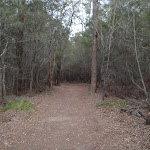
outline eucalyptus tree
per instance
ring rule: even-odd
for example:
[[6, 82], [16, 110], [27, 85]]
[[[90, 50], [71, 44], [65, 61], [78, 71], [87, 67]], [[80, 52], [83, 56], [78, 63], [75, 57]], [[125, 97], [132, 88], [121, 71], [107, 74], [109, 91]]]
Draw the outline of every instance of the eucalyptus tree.
[[[1, 53], [2, 53], [5, 46], [9, 37], [9, 42], [7, 47], [8, 49], [7, 55], [5, 58], [6, 64], [6, 90], [10, 92], [14, 91], [18, 94], [30, 88], [30, 95], [32, 95], [32, 88], [39, 88], [45, 84], [47, 79], [46, 74], [48, 73], [49, 51], [50, 41], [52, 41], [52, 60], [51, 58], [53, 68], [52, 66], [53, 73], [55, 66], [55, 52], [59, 46], [61, 39], [64, 38], [63, 32], [68, 39], [68, 28], [65, 23], [70, 24], [70, 18], [66, 21], [65, 21], [67, 13], [67, 9], [70, 9], [71, 2], [69, 3], [61, 1], [27, 1], [24, 0], [20, 1], [0, 1], [1, 8], [0, 6], [0, 31]], [[40, 71], [44, 69], [44, 74]]]
[[49, 0], [40, 0], [38, 1], [34, 0], [28, 1], [22, 0], [6, 1], [2, 0], [0, 3], [0, 52], [1, 55], [7, 44], [7, 53], [3, 57], [3, 65], [1, 65], [2, 70], [5, 74], [1, 74], [5, 80], [6, 93], [10, 93], [14, 92], [18, 94], [30, 89], [30, 95], [32, 95], [32, 90], [35, 89], [39, 90], [44, 89], [47, 85], [51, 88], [55, 79], [56, 84], [60, 84], [61, 78], [71, 81], [76, 81], [89, 82], [91, 79], [91, 92], [96, 92], [97, 82], [104, 81], [103, 91], [110, 92], [116, 95], [123, 95], [128, 96], [132, 94], [132, 90], [139, 88], [139, 96], [145, 96], [149, 99], [150, 83], [150, 77], [149, 79], [150, 70], [149, 66], [150, 62], [150, 55], [149, 51], [150, 45], [149, 40], [150, 34], [149, 30], [150, 26], [150, 8], [149, 10], [150, 4], [148, 0], [132, 0], [128, 1], [118, 0], [108, 1], [108, 3], [100, 6], [97, 0], [93, 0], [93, 18], [91, 18], [91, 9], [90, 7], [91, 1], [86, 1], [83, 5], [85, 6], [87, 14], [85, 29], [73, 37], [69, 37], [71, 30], [71, 25], [76, 21], [75, 18], [83, 19], [79, 15], [79, 7], [83, 1], [63, 0], [59, 1]]
[[[50, 24], [51, 24], [50, 34], [49, 41], [49, 71], [48, 76], [49, 88], [53, 87], [52, 86], [53, 77], [55, 65], [56, 50], [62, 51], [64, 49], [60, 47], [63, 42], [67, 42], [68, 38], [69, 38], [70, 28], [72, 24], [72, 20], [76, 11], [78, 1], [74, 3], [73, 2], [72, 0], [68, 1], [64, 0], [62, 1], [47, 1], [49, 2], [47, 6], [49, 8], [53, 7], [52, 8], [52, 11], [50, 12], [53, 17], [53, 19]], [[60, 78], [61, 62], [63, 55], [60, 55], [61, 57], [57, 57], [57, 79], [57, 83], [60, 83], [58, 78]], [[60, 52], [57, 52], [57, 56], [58, 54]], [[60, 59], [59, 61], [58, 58]], [[61, 51], [60, 53], [62, 53]]]
[[[109, 66], [110, 81], [114, 81], [115, 85], [119, 86], [119, 88], [120, 92], [115, 92], [118, 93], [122, 93], [122, 95], [131, 95], [131, 87], [137, 88], [132, 84], [134, 84], [145, 93], [148, 93], [147, 85], [145, 81], [148, 77], [146, 74], [146, 71], [149, 72], [149, 71], [148, 67], [147, 69], [149, 54], [147, 53], [148, 47], [147, 43], [145, 48], [145, 44], [147, 40], [145, 40], [149, 37], [150, 33], [149, 35], [147, 28], [149, 26], [147, 23], [149, 18], [145, 18], [146, 14], [148, 14], [149, 9], [149, 2], [147, 1], [143, 1], [139, 0], [135, 1], [119, 1], [115, 0], [117, 1], [113, 1], [105, 6], [105, 10], [108, 6], [110, 8], [108, 9], [107, 10], [107, 16], [112, 14], [112, 17], [110, 19], [105, 17], [108, 21], [108, 25], [114, 17], [115, 15], [115, 20], [114, 28], [115, 26], [112, 36], [111, 49]], [[115, 14], [111, 13], [110, 11], [115, 5], [116, 7]], [[147, 31], [146, 35], [145, 37], [143, 33]], [[147, 58], [145, 62], [143, 58]], [[103, 33], [104, 37], [105, 37], [104, 31]], [[104, 42], [105, 45], [108, 42]], [[107, 89], [109, 89], [109, 86], [107, 86]], [[141, 96], [143, 94], [137, 94]], [[144, 87], [144, 82], [145, 82], [145, 86]], [[147, 98], [147, 94], [145, 94], [146, 96]], [[110, 26], [113, 27], [113, 25]]]
[[98, 30], [98, 0], [93, 0], [93, 42], [92, 55], [92, 59], [91, 74], [91, 91], [92, 93], [96, 92], [97, 84], [97, 46]]
[[[35, 1], [28, 3], [28, 8], [26, 14], [27, 19], [25, 23], [25, 38], [29, 40], [28, 41], [25, 46], [25, 56], [29, 58], [24, 65], [24, 70], [26, 70], [27, 71], [25, 79], [28, 78], [29, 78], [30, 84], [29, 82], [30, 90], [30, 95], [32, 95], [33, 81], [35, 81], [35, 78], [34, 78], [37, 73], [35, 70], [36, 67], [39, 63], [37, 59], [37, 57], [44, 46], [46, 44], [44, 40], [43, 42], [43, 37], [44, 36], [46, 31], [48, 31], [48, 27], [46, 26], [48, 22], [49, 16], [45, 8], [46, 7], [46, 3], [41, 1]], [[28, 85], [28, 80], [25, 80], [26, 85]], [[34, 85], [36, 85], [35, 82]]]
[[[10, 67], [13, 63], [15, 66], [16, 71], [18, 71], [17, 84], [18, 86], [16, 87], [20, 90], [21, 90], [22, 78], [22, 65], [23, 47], [23, 43], [24, 21], [24, 9], [25, 1], [19, 1], [21, 2], [13, 1], [1, 1], [0, 5], [1, 5], [0, 9], [1, 13], [0, 18], [1, 21], [0, 32], [1, 30], [0, 35], [1, 49], [3, 49], [7, 41], [9, 41], [9, 43], [7, 47], [8, 49], [8, 54], [5, 58], [6, 63], [8, 63], [6, 72], [7, 74], [8, 69], [11, 70], [11, 67]], [[11, 53], [16, 59], [12, 63], [12, 64], [9, 62], [13, 60], [12, 57], [8, 61], [8, 59], [10, 56]], [[6, 84], [8, 84], [8, 81], [6, 80], [7, 81]], [[9, 69], [8, 67], [9, 65]], [[12, 51], [9, 51], [10, 50]]]
[[[143, 1], [139, 0], [133, 1], [135, 0], [128, 1], [118, 0], [114, 0], [116, 1], [111, 1], [104, 5], [100, 5], [100, 9], [98, 12], [98, 28], [97, 30], [99, 35], [97, 40], [98, 42], [98, 50], [97, 54], [98, 60], [97, 69], [98, 81], [105, 82], [104, 91], [113, 92], [111, 93], [122, 97], [127, 96], [136, 95], [137, 98], [143, 96], [146, 88], [146, 90], [149, 96], [149, 79], [148, 75], [150, 70], [149, 70], [150, 56], [148, 52], [149, 48], [149, 44], [148, 40], [150, 35], [148, 30], [149, 26], [149, 2], [146, 0]], [[93, 31], [94, 26], [91, 25], [90, 19], [84, 32], [81, 34], [82, 38], [78, 35], [76, 35], [76, 38], [81, 39], [77, 42], [73, 41], [73, 47], [75, 43], [82, 49], [83, 45], [88, 49], [89, 47], [87, 43], [82, 43], [82, 39], [87, 39], [91, 40], [91, 31]], [[74, 74], [78, 74], [76, 73], [80, 71], [74, 67], [78, 64], [73, 62], [73, 58], [71, 63], [75, 64], [73, 68]], [[133, 24], [133, 13], [135, 16], [135, 24]], [[86, 33], [88, 28], [90, 32], [88, 36]], [[82, 57], [82, 60], [86, 60], [86, 57]], [[135, 50], [135, 44], [136, 42], [136, 47], [137, 53]], [[73, 54], [76, 56], [77, 52]], [[136, 38], [134, 37], [136, 32]], [[77, 62], [80, 60], [76, 59]], [[135, 25], [135, 30], [133, 29]], [[136, 92], [131, 92], [134, 90]], [[145, 88], [144, 87], [144, 82], [145, 84]]]

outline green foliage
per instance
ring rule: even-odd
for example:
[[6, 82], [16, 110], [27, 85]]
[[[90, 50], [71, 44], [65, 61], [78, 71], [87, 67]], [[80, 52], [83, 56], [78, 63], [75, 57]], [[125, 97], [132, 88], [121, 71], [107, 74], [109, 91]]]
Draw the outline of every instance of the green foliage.
[[103, 101], [96, 105], [96, 107], [115, 107], [122, 108], [130, 104], [129, 103], [128, 101], [118, 101], [120, 100], [110, 101], [106, 100], [104, 101]]
[[56, 60], [61, 60], [61, 59], [63, 55], [64, 51], [56, 51], [56, 55], [55, 53], [56, 57]]
[[34, 105], [30, 102], [24, 99], [20, 100], [18, 100], [11, 102], [6, 106], [0, 109], [1, 111], [5, 111], [13, 109], [16, 110], [22, 110], [30, 113], [35, 111]]
[[[28, 89], [29, 87], [31, 61], [34, 60], [33, 81], [39, 80], [41, 82], [33, 82], [38, 85], [32, 87], [37, 87], [42, 84], [45, 85], [45, 75], [48, 74], [48, 68], [50, 45], [50, 41], [52, 41], [52, 45], [51, 49], [52, 53], [56, 52], [56, 63], [54, 79], [57, 71], [57, 64], [61, 64], [62, 77], [70, 79], [73, 78], [78, 81], [90, 81], [90, 78], [92, 45], [93, 23], [91, 15], [91, 7], [90, 2], [84, 2], [84, 6], [87, 12], [86, 25], [83, 32], [78, 33], [73, 37], [69, 37], [71, 20], [76, 16], [75, 12], [78, 12], [78, 7], [74, 7], [73, 11], [70, 9], [73, 8], [74, 2], [73, 0], [66, 1], [61, 1], [57, 0], [53, 1], [48, 0], [30, 1], [26, 1], [25, 4], [18, 0], [10, 1], [12, 0], [2, 0], [0, 3], [0, 13], [1, 27], [0, 25], [1, 36], [0, 40], [1, 44], [1, 53], [5, 46], [8, 38], [9, 38], [7, 55], [5, 60], [8, 67], [6, 69], [6, 88], [10, 91], [16, 91], [16, 84], [12, 85], [14, 83], [18, 83], [18, 73], [18, 66], [17, 61], [21, 60], [23, 75], [22, 79], [24, 84], [22, 86], [27, 85], [22, 89]], [[150, 12], [148, 0], [135, 0], [125, 1], [109, 1], [105, 4], [99, 5], [98, 16], [98, 51], [97, 55], [98, 65], [98, 78], [105, 78], [105, 76], [107, 61], [109, 60], [108, 74], [109, 74], [115, 85], [119, 83], [122, 87], [127, 86], [127, 84], [123, 85], [123, 81], [132, 84], [128, 73], [130, 73], [138, 84], [141, 85], [134, 52], [133, 21], [133, 13], [135, 17], [136, 39], [136, 44], [138, 52], [138, 55], [144, 79], [147, 83], [148, 92], [150, 90], [147, 82], [150, 72], [149, 66], [150, 62], [150, 55], [149, 51], [150, 43], [149, 41], [150, 37]], [[23, 54], [22, 60], [18, 54], [20, 46], [22, 46]], [[23, 14], [24, 21], [22, 21], [18, 18]], [[20, 32], [23, 32], [23, 37], [20, 37]]]
[[82, 37], [80, 42], [81, 42], [82, 45], [83, 43], [84, 47], [92, 47], [92, 33], [88, 28], [87, 31], [86, 29], [84, 33], [82, 33]]

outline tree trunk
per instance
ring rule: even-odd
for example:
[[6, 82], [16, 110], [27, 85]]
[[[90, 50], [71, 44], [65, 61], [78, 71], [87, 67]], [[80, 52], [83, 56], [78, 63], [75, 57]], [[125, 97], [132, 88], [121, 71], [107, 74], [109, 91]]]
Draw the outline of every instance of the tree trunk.
[[92, 60], [91, 75], [91, 93], [95, 93], [97, 88], [97, 44], [98, 32], [97, 28], [98, 30], [98, 0], [93, 0], [93, 41], [92, 56]]
[[[16, 53], [17, 59], [18, 71], [19, 69], [18, 75], [19, 73], [18, 78], [18, 92], [21, 92], [22, 91], [23, 77], [22, 63], [23, 59], [23, 39], [24, 31], [24, 27], [21, 27], [23, 28], [19, 30], [17, 42], [16, 49], [17, 49]], [[20, 11], [19, 9], [18, 20], [22, 23], [24, 23], [24, 12], [23, 7]], [[22, 6], [26, 5], [25, 4], [25, 0], [22, 1]]]
[[53, 63], [51, 71], [51, 79], [50, 80], [51, 86], [52, 88], [53, 77], [55, 65], [55, 52], [54, 50], [53, 59]]
[[7, 50], [8, 40], [5, 47], [5, 48], [3, 52], [0, 56], [1, 65], [0, 68], [1, 66], [0, 79], [1, 80], [0, 87], [1, 93], [2, 105], [5, 106], [6, 104], [6, 100], [5, 102], [6, 97], [6, 93], [5, 82], [5, 62], [4, 57], [5, 59], [5, 54]]
[[6, 104], [6, 100], [5, 102], [6, 98], [6, 93], [5, 80], [5, 70], [4, 59], [3, 57], [2, 64], [2, 105], [5, 106]]
[[52, 81], [51, 83], [52, 77], [51, 67], [51, 63], [52, 51], [52, 41], [50, 41], [50, 45], [49, 54], [49, 88], [53, 87], [52, 86]]
[[142, 74], [141, 67], [138, 55], [137, 44], [137, 40], [136, 33], [137, 35], [136, 30], [135, 15], [134, 13], [133, 15], [133, 23], [134, 37], [134, 48], [136, 60], [137, 64], [140, 77], [141, 81], [143, 87], [142, 88], [137, 84], [134, 82], [140, 89], [142, 89], [145, 95], [147, 100], [147, 104], [150, 110], [150, 100], [148, 92], [146, 86], [144, 79]]
[[[49, 56], [49, 88], [52, 88], [53, 76], [55, 65], [55, 51], [54, 49], [53, 56], [52, 55], [52, 41], [50, 41], [50, 45]], [[53, 59], [53, 60], [52, 61], [52, 59]]]
[[1, 100], [2, 106], [5, 106], [6, 104], [6, 100], [5, 102], [6, 97], [6, 93], [5, 82], [5, 71], [4, 58], [1, 58], [1, 74], [0, 72], [1, 76], [0, 74], [1, 80], [0, 78], [1, 82], [0, 84], [2, 85], [0, 85], [1, 89], [0, 88], [1, 92]]
[[32, 92], [33, 84], [33, 72], [34, 66], [34, 62], [32, 62], [30, 73], [30, 92], [29, 96], [32, 96]]
[[0, 105], [3, 104], [2, 93], [2, 66], [0, 64], [0, 69], [1, 67], [0, 72]]
[[57, 86], [60, 85], [61, 81], [61, 62], [58, 62], [57, 65], [57, 71], [56, 80], [56, 84]]
[[[106, 65], [106, 69], [103, 80], [105, 81], [103, 81], [102, 92], [102, 99], [103, 101], [106, 95], [106, 91], [107, 81], [109, 78], [109, 72], [108, 74], [110, 60], [111, 48], [113, 36], [114, 31], [115, 27], [115, 23], [116, 13], [116, 4], [115, 6], [113, 14], [112, 23], [110, 26], [111, 26], [110, 33], [110, 34], [108, 38], [108, 55]], [[106, 47], [107, 49], [107, 46]]]
[[36, 43], [35, 44], [35, 45], [33, 57], [31, 64], [30, 77], [30, 96], [32, 96], [33, 80], [33, 74], [35, 62], [35, 60], [37, 52]]

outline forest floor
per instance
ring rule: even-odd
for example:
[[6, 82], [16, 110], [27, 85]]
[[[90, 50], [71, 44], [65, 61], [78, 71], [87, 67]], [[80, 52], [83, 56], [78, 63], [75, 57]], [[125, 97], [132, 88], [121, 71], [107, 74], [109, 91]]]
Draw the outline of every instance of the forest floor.
[[144, 120], [135, 116], [130, 116], [125, 113], [120, 113], [119, 109], [114, 107], [108, 108], [102, 108], [104, 107], [97, 108], [96, 105], [100, 100], [100, 94], [91, 95], [89, 91], [89, 85], [85, 84], [63, 84], [63, 86], [55, 87], [53, 92], [46, 92], [35, 96], [29, 99], [36, 104], [36, 112], [30, 115], [26, 115], [22, 112], [14, 112], [12, 111], [4, 113], [6, 115], [15, 113], [11, 121], [2, 123], [0, 123], [0, 150], [150, 150], [150, 126], [144, 125]]

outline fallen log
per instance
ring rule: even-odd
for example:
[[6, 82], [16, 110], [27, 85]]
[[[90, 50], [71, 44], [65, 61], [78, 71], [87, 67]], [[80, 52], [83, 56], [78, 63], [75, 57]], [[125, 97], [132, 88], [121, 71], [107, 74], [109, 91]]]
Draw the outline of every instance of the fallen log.
[[129, 114], [130, 115], [134, 115], [138, 117], [141, 117], [146, 120], [146, 125], [150, 125], [150, 113], [149, 111], [148, 115], [143, 114], [141, 111], [139, 111], [140, 106], [134, 106], [134, 107], [127, 105], [129, 106], [124, 107], [126, 108], [121, 108], [120, 112], [122, 113], [125, 112]]
[[145, 115], [140, 111], [137, 112], [142, 116], [140, 117], [143, 117], [146, 121], [146, 125], [150, 125], [150, 111], [147, 116]]

